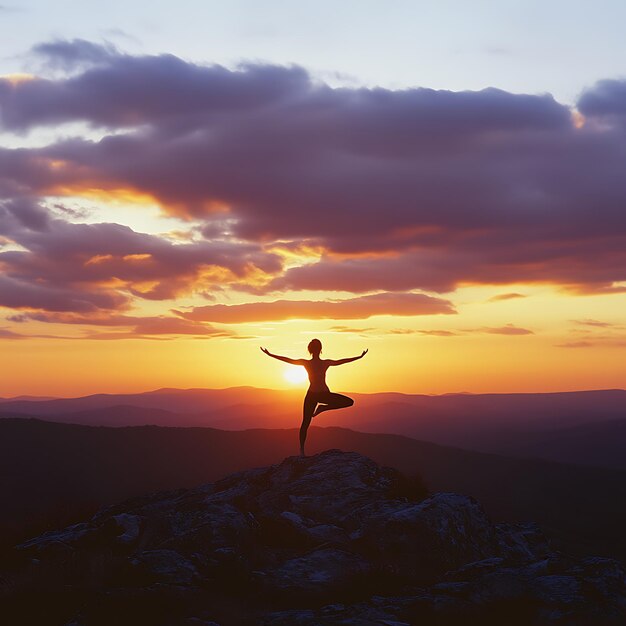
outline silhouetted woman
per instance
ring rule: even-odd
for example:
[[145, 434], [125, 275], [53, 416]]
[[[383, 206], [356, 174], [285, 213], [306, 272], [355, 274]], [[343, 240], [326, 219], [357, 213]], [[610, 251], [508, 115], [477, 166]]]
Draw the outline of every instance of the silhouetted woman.
[[329, 367], [336, 366], [352, 362], [362, 358], [369, 350], [364, 350], [360, 356], [337, 360], [321, 359], [320, 354], [322, 350], [322, 345], [320, 339], [313, 339], [308, 345], [308, 350], [311, 355], [311, 359], [294, 359], [270, 353], [266, 348], [260, 348], [264, 353], [271, 357], [290, 364], [304, 366], [307, 372], [310, 384], [304, 400], [303, 411], [303, 419], [300, 431], [300, 445], [301, 455], [304, 456], [304, 447], [308, 428], [313, 417], [325, 411], [349, 407], [355, 403], [352, 399], [344, 395], [331, 392], [325, 381], [326, 372]]

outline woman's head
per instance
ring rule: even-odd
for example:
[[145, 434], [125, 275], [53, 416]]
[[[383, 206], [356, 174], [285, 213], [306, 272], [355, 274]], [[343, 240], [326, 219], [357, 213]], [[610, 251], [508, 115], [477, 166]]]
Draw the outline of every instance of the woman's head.
[[309, 353], [313, 356], [319, 356], [322, 350], [322, 344], [320, 340], [318, 339], [314, 339], [310, 341], [308, 345], [308, 349]]

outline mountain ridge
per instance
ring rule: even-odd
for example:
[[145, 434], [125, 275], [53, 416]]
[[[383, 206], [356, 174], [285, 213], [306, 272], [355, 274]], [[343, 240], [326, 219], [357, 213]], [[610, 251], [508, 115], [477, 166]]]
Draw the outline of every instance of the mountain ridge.
[[87, 626], [138, 624], [168, 626], [207, 624], [222, 626], [335, 626], [376, 624], [521, 625], [593, 624], [597, 626], [616, 626], [626, 619], [626, 572], [616, 560], [595, 557], [573, 558], [552, 548], [535, 524], [493, 524], [476, 499], [453, 493], [427, 493], [418, 478], [409, 478], [358, 453], [332, 449], [307, 457], [290, 456], [275, 464], [234, 473], [210, 484], [141, 496], [102, 509], [89, 520], [33, 538], [17, 546], [16, 563], [4, 576], [9, 582], [2, 594], [5, 613], [30, 623], [75, 623]]

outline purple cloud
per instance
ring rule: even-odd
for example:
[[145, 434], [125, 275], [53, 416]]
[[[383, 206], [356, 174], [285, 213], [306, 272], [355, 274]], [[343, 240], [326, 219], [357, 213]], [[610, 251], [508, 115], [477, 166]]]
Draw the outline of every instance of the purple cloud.
[[103, 64], [114, 61], [115, 57], [120, 56], [120, 52], [110, 43], [97, 44], [83, 39], [65, 40], [60, 39], [35, 45], [31, 50], [32, 54], [44, 59], [47, 66], [55, 69], [70, 70], [80, 66]]
[[602, 80], [597, 82], [592, 88], [585, 90], [579, 99], [577, 105], [578, 110], [584, 115], [591, 118], [607, 118], [616, 120], [626, 118], [626, 80], [614, 80]]
[[[168, 213], [205, 219], [208, 242], [170, 247], [115, 225], [63, 225], [36, 221], [36, 215], [24, 216], [18, 242], [30, 253], [3, 252], [0, 261], [14, 279], [32, 282], [39, 273], [54, 286], [94, 284], [121, 275], [130, 296], [160, 298], [176, 296], [196, 276], [202, 263], [228, 270], [230, 284], [253, 293], [308, 289], [360, 293], [426, 290], [444, 293], [464, 284], [548, 283], [587, 293], [619, 291], [626, 278], [626, 220], [622, 205], [626, 192], [623, 162], [626, 139], [620, 124], [573, 124], [571, 110], [547, 95], [518, 95], [491, 88], [477, 92], [333, 88], [313, 81], [304, 69], [252, 64], [235, 69], [189, 63], [170, 55], [134, 57], [84, 41], [46, 43], [42, 49], [50, 57], [89, 65], [71, 77], [16, 82], [0, 79], [0, 104], [3, 128], [16, 131], [77, 120], [117, 131], [95, 142], [74, 137], [42, 148], [0, 149], [0, 193], [6, 198], [29, 194], [34, 197], [95, 189], [114, 194], [119, 189], [153, 196]], [[577, 108], [588, 118], [621, 115], [623, 82], [606, 80], [583, 94]], [[319, 262], [284, 270], [279, 260], [262, 249], [277, 242], [284, 246], [300, 244], [323, 251]], [[79, 270], [75, 260], [88, 252], [103, 257]], [[131, 285], [154, 280], [157, 286], [145, 292]], [[227, 221], [229, 243], [216, 243]], [[252, 268], [260, 269], [266, 279], [251, 281]], [[5, 211], [4, 222], [16, 223]]]
[[[67, 324], [81, 326], [118, 328], [119, 330], [103, 332], [90, 330], [83, 338], [96, 339], [123, 339], [134, 338], [143, 339], [159, 337], [167, 335], [176, 336], [192, 336], [200, 338], [223, 337], [233, 337], [232, 331], [217, 329], [207, 324], [170, 315], [148, 316], [139, 316], [119, 314], [111, 314], [107, 315], [86, 313], [38, 311], [21, 313], [7, 316], [7, 321], [20, 324], [33, 321], [57, 324]], [[0, 335], [9, 338], [14, 335], [19, 338], [28, 337], [11, 331], [6, 331], [5, 335]], [[63, 338], [73, 339], [80, 338], [75, 336]], [[36, 335], [40, 337], [49, 337], [46, 335]]]
[[292, 300], [281, 300], [270, 302], [260, 302], [230, 305], [219, 304], [195, 307], [190, 312], [176, 311], [182, 318], [190, 320], [230, 323], [264, 322], [275, 320], [302, 319], [365, 319], [375, 315], [407, 316], [456, 313], [450, 301], [421, 294], [407, 293], [382, 293], [341, 300], [326, 301]]
[[[52, 311], [67, 311], [88, 312], [100, 309], [123, 309], [129, 307], [129, 298], [119, 293], [100, 291], [82, 291], [76, 288], [51, 286], [38, 284], [35, 280], [26, 281], [14, 279], [9, 276], [0, 275], [0, 306], [18, 309], [24, 308], [31, 309], [42, 309]], [[0, 253], [0, 269], [4, 268], [1, 256], [9, 253]]]
[[173, 125], [172, 130], [206, 126], [217, 122], [231, 120], [243, 111], [257, 111], [280, 100], [287, 101], [310, 87], [308, 76], [304, 70], [296, 67], [258, 66], [232, 71], [218, 65], [204, 66], [186, 62], [172, 55], [134, 57], [119, 53], [112, 46], [94, 44], [82, 40], [47, 42], [35, 47], [35, 52], [54, 66], [68, 69], [82, 64], [95, 65], [74, 76], [54, 80], [39, 78], [18, 82], [0, 78], [1, 125], [8, 130], [22, 131], [37, 126], [79, 121], [106, 128], [129, 127], [160, 123]]

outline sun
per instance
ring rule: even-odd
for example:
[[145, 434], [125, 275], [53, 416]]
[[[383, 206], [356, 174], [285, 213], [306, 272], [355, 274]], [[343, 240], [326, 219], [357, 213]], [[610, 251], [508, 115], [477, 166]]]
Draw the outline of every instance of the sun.
[[301, 366], [290, 366], [284, 370], [284, 378], [290, 383], [296, 385], [305, 382], [307, 379], [307, 373], [305, 369]]

